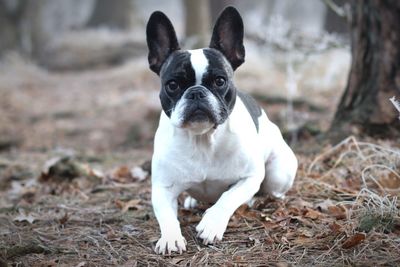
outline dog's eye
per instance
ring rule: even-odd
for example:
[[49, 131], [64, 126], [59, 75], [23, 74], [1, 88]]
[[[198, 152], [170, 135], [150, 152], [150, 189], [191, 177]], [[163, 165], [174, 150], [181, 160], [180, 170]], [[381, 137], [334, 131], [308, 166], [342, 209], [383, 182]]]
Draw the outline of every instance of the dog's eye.
[[214, 82], [217, 87], [222, 87], [224, 86], [226, 82], [225, 78], [221, 77], [222, 76], [218, 76], [218, 78], [217, 76]]
[[179, 85], [175, 80], [171, 80], [167, 82], [166, 87], [168, 91], [172, 93], [179, 89]]

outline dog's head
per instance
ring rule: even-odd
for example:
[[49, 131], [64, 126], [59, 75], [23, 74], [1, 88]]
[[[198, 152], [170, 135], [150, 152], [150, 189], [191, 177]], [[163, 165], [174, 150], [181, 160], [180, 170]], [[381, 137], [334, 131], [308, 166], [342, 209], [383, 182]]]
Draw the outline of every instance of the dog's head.
[[220, 15], [215, 24], [209, 48], [193, 50], [181, 50], [179, 46], [173, 25], [164, 13], [157, 11], [152, 14], [147, 25], [147, 43], [149, 50], [148, 58], [150, 69], [161, 77], [161, 87], [160, 98], [163, 110], [170, 119], [173, 125], [180, 128], [185, 128], [199, 134], [205, 133], [223, 123], [228, 117], [234, 106], [236, 98], [236, 89], [233, 84], [233, 71], [244, 62], [245, 52], [243, 44], [243, 23], [240, 15], [234, 7], [227, 7]]

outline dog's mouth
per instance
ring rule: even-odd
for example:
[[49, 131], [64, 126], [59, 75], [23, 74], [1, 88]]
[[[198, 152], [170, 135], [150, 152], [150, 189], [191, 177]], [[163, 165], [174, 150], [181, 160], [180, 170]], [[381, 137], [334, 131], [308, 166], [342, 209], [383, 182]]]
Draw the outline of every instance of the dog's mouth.
[[194, 106], [190, 106], [186, 109], [185, 114], [186, 114], [183, 120], [183, 124], [186, 125], [191, 123], [195, 123], [208, 122], [214, 124], [216, 123], [216, 117], [214, 113], [208, 108], [203, 105], [192, 105]]

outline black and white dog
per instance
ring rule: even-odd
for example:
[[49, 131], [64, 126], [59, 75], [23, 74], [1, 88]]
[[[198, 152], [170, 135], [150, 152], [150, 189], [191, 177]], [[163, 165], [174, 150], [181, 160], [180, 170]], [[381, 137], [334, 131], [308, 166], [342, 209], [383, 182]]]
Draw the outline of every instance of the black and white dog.
[[154, 152], [152, 160], [152, 205], [161, 230], [161, 237], [156, 244], [155, 251], [161, 254], [186, 251], [186, 241], [182, 235], [177, 217], [177, 197], [185, 190], [191, 195], [185, 200], [184, 207], [189, 208], [195, 206], [198, 200], [215, 204], [208, 209], [195, 229], [205, 245], [222, 239], [230, 217], [239, 206], [251, 200], [258, 191], [281, 199], [292, 185], [297, 169], [297, 160], [293, 152], [285, 142], [278, 127], [270, 121], [264, 112], [249, 95], [237, 90], [233, 83], [234, 70], [244, 62], [245, 52], [243, 44], [243, 23], [240, 15], [234, 7], [227, 7], [220, 15], [215, 25], [209, 47], [195, 50], [181, 50], [173, 27], [166, 15], [158, 11], [152, 14], [147, 25], [147, 42], [149, 50], [148, 58], [150, 69], [161, 77], [160, 101], [163, 109], [154, 141]]

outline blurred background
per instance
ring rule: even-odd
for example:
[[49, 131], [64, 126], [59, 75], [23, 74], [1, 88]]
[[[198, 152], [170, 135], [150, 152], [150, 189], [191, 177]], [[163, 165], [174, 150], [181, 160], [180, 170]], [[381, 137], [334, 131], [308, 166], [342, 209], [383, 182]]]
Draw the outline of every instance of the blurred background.
[[213, 24], [220, 11], [227, 5], [234, 5], [243, 16], [245, 31], [246, 62], [237, 70], [235, 80], [237, 87], [252, 94], [264, 107], [272, 120], [280, 126], [286, 139], [295, 147], [305, 139], [309, 139], [328, 128], [340, 97], [346, 85], [351, 60], [349, 34], [345, 16], [349, 6], [344, 0], [331, 1], [315, 0], [300, 1], [292, 0], [247, 1], [231, 0], [212, 1], [180, 0], [163, 1], [159, 0], [119, 0], [115, 1], [99, 0], [0, 0], [0, 151], [34, 151], [41, 152], [60, 149], [99, 152], [122, 151], [145, 151], [145, 157], [151, 154], [152, 140], [158, 121], [160, 110], [158, 92], [160, 87], [158, 77], [148, 69], [145, 30], [147, 19], [153, 11], [160, 10], [167, 14], [174, 25], [183, 48], [196, 48], [208, 45]]

